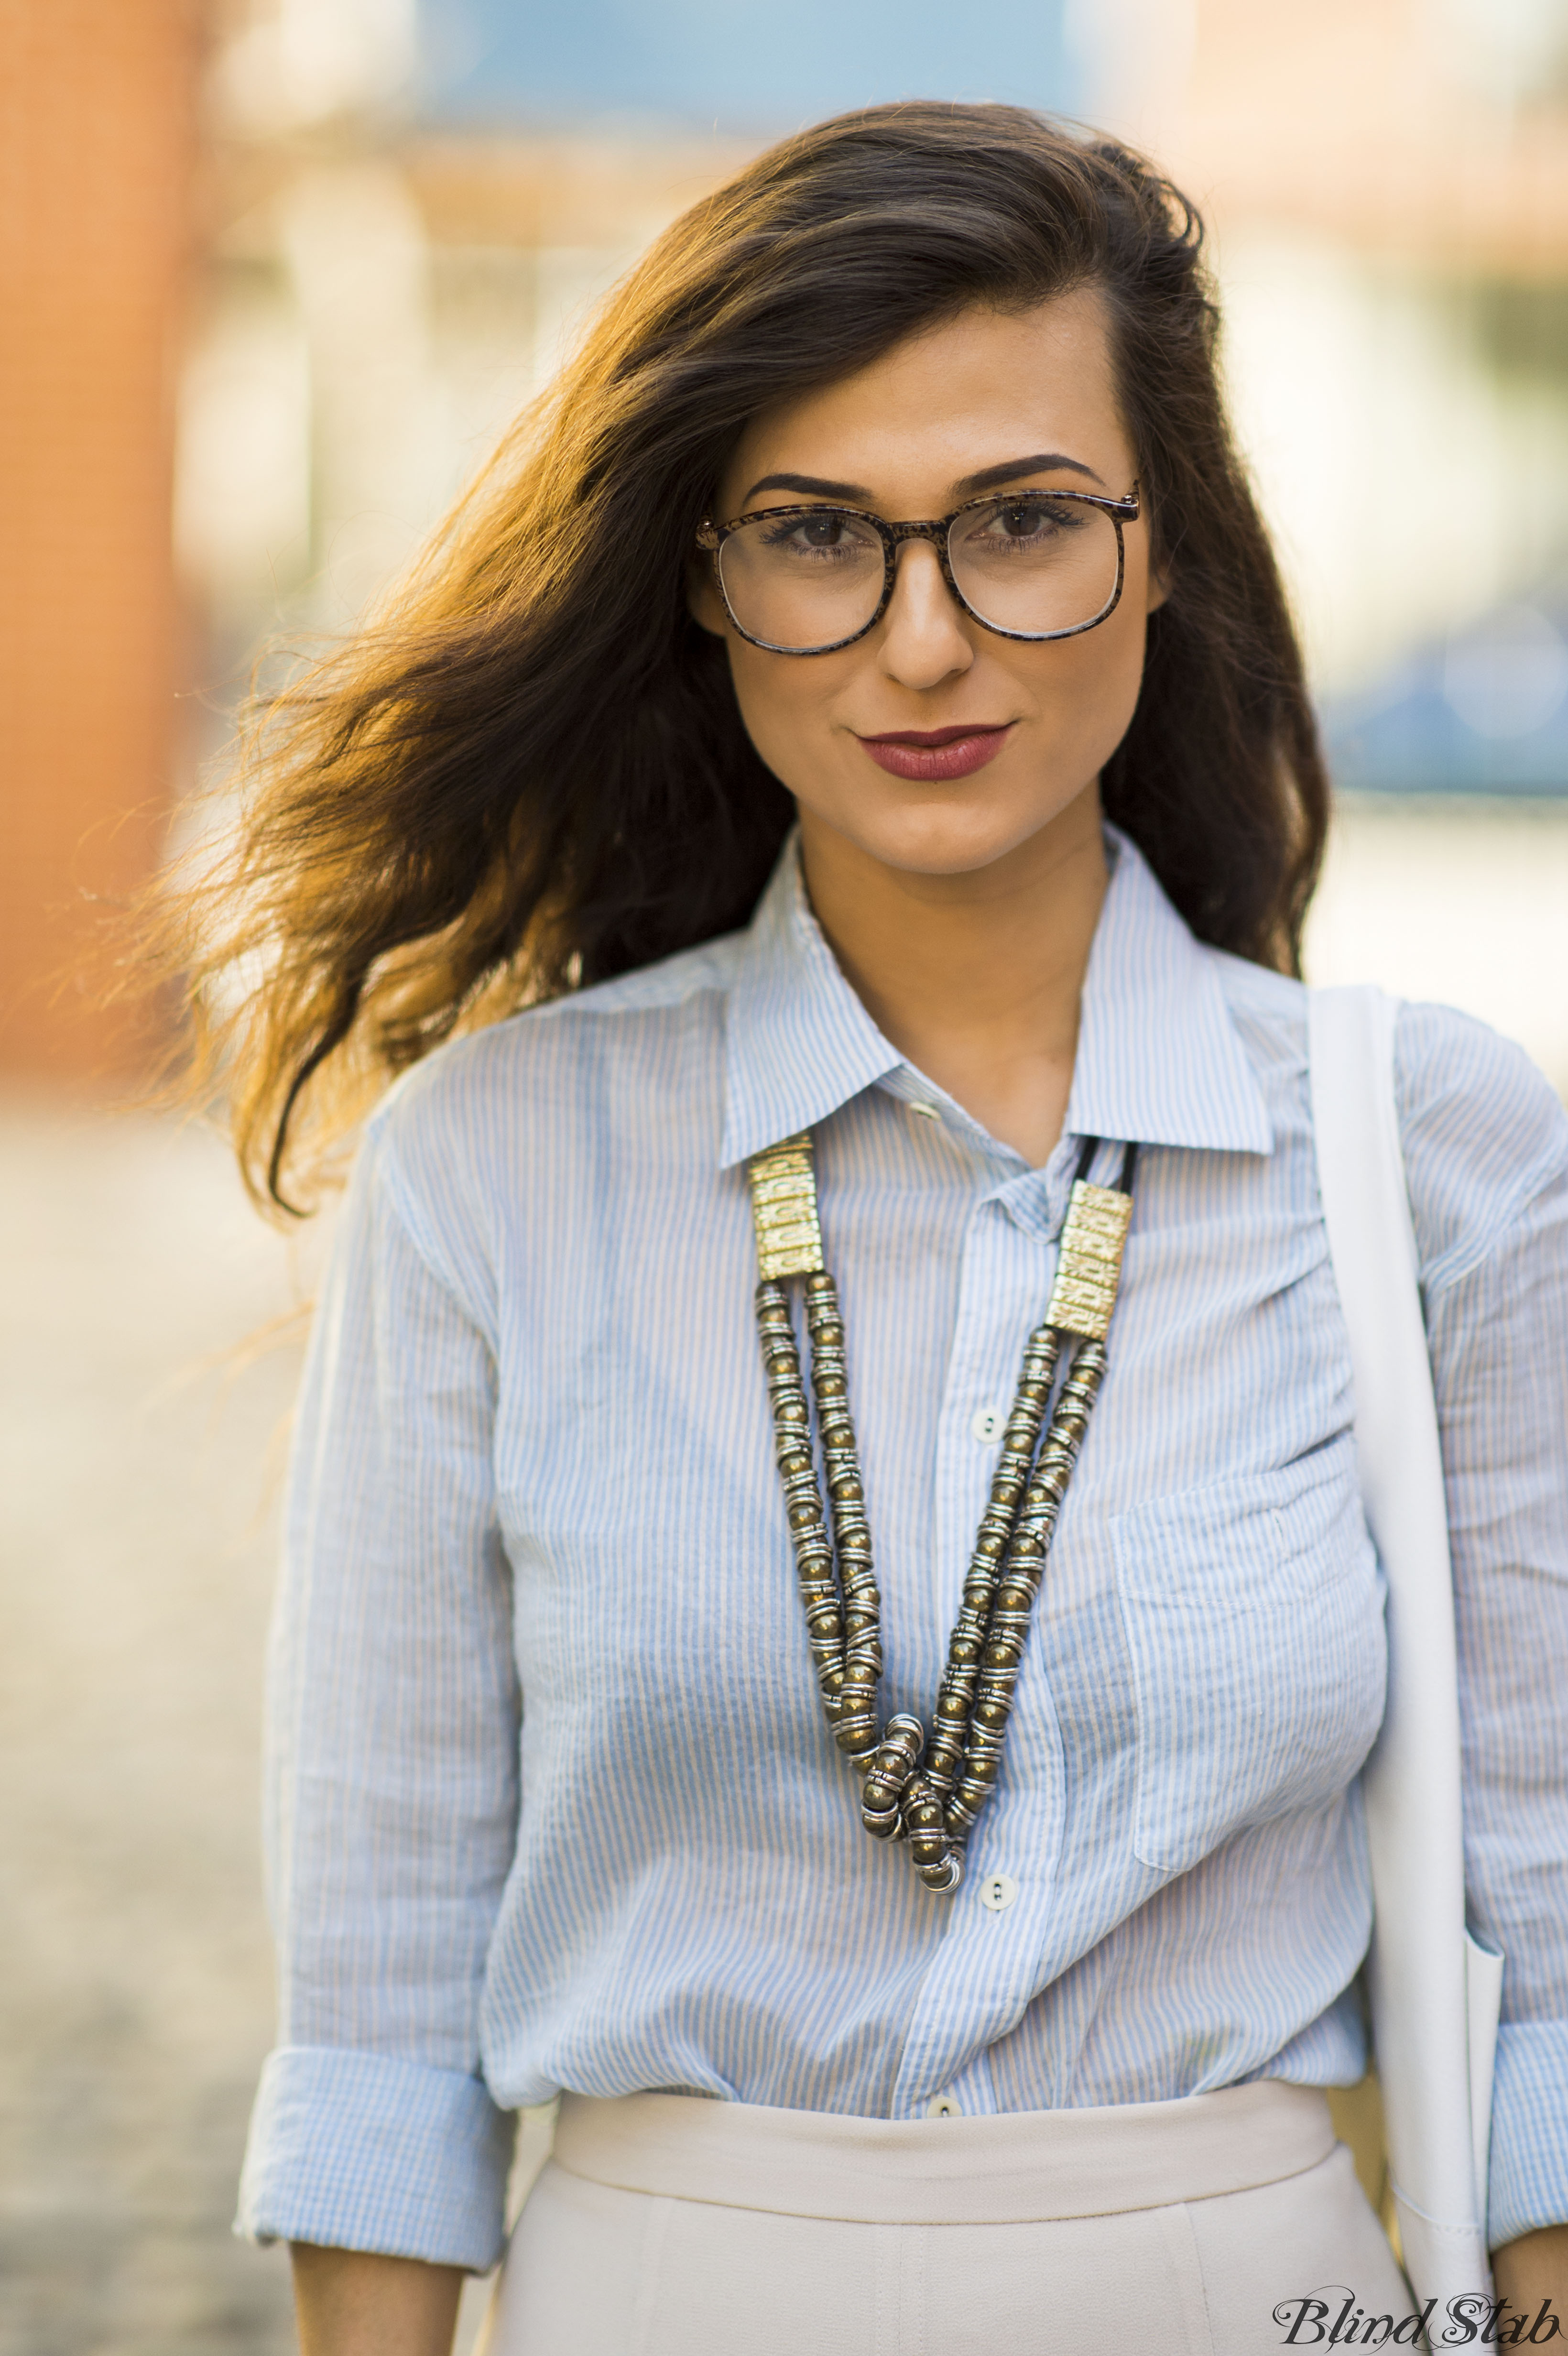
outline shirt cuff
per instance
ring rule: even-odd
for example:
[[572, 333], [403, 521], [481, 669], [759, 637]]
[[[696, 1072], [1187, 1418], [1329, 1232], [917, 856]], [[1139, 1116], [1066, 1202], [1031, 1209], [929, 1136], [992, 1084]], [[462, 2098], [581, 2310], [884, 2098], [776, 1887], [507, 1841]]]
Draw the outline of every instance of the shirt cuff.
[[1568, 2022], [1502, 2024], [1499, 2031], [1494, 2077], [1488, 2217], [1488, 2239], [1494, 2248], [1538, 2227], [1568, 2222]]
[[513, 2115], [498, 2109], [477, 2077], [354, 2050], [283, 2046], [265, 2062], [251, 2120], [235, 2231], [261, 2242], [285, 2240], [451, 2265], [482, 2274], [498, 2263], [504, 2248], [504, 2207], [514, 2132]]

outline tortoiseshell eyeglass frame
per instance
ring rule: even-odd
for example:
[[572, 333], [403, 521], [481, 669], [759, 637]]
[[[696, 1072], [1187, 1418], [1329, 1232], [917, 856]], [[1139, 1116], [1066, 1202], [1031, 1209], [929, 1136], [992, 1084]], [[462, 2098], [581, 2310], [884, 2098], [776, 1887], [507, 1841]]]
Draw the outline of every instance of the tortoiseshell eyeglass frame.
[[[1138, 520], [1141, 511], [1139, 486], [1135, 483], [1127, 496], [1120, 498], [1074, 490], [1023, 491], [1011, 495], [1020, 504], [1031, 495], [1056, 502], [1071, 501], [1098, 509], [1109, 515], [1116, 535], [1117, 564], [1115, 589], [1103, 609], [1087, 621], [1062, 629], [1036, 633], [1008, 629], [987, 619], [965, 598], [954, 575], [949, 552], [952, 527], [969, 512], [1007, 502], [1007, 495], [995, 493], [967, 501], [942, 519], [889, 521], [870, 512], [848, 506], [818, 501], [750, 511], [718, 526], [705, 519], [697, 534], [697, 547], [712, 556], [714, 577], [731, 623], [741, 638], [763, 650], [808, 657], [840, 650], [867, 635], [885, 615], [895, 587], [897, 550], [906, 541], [925, 540], [934, 547], [948, 591], [964, 611], [989, 633], [1013, 640], [1040, 643], [1073, 637], [1099, 626], [1116, 609], [1124, 591], [1125, 563], [1124, 525]], [[877, 608], [860, 627], [843, 638], [812, 647], [786, 647], [761, 638], [747, 630], [735, 614], [724, 584], [720, 558], [724, 541], [736, 531], [756, 522], [810, 516], [842, 516], [870, 526], [880, 538], [884, 554], [884, 585]]]

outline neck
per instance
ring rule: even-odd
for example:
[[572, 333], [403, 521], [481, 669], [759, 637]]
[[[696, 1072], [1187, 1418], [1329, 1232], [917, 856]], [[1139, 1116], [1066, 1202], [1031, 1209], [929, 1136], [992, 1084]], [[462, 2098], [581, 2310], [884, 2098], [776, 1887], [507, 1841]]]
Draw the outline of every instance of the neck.
[[998, 1138], [1037, 1167], [1048, 1158], [1063, 1128], [1076, 1052], [1084, 973], [1108, 880], [1097, 790], [1091, 787], [1047, 826], [1003, 859], [971, 873], [933, 875], [891, 867], [805, 810], [801, 815], [803, 866], [814, 911], [848, 981], [891, 1044]]

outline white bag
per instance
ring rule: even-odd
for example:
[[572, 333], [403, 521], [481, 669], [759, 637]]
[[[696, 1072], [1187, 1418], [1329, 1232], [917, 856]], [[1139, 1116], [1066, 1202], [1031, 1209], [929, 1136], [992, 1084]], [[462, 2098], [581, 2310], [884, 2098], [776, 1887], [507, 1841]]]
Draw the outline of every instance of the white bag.
[[1504, 1959], [1477, 1944], [1467, 1929], [1462, 1837], [1460, 1737], [1451, 1567], [1438, 1431], [1394, 1090], [1394, 1035], [1399, 1002], [1369, 987], [1309, 992], [1310, 1081], [1320, 1185], [1332, 1262], [1346, 1320], [1354, 1382], [1357, 1459], [1366, 1516], [1387, 1580], [1390, 1665], [1386, 1719], [1362, 1774], [1375, 1914], [1367, 1974], [1390, 2167], [1406, 2269], [1419, 2301], [1490, 2295], [1486, 2213], [1491, 2086]]

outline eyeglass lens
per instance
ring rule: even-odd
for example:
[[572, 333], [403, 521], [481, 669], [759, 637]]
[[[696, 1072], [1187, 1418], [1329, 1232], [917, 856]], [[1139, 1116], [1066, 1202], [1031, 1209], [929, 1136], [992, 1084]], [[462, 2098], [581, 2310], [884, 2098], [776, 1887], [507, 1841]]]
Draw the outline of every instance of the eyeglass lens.
[[[987, 502], [964, 510], [948, 530], [948, 559], [959, 594], [976, 616], [1004, 630], [1037, 635], [1076, 629], [1101, 617], [1115, 595], [1119, 561], [1115, 525], [1105, 510], [1077, 500], [1040, 496]], [[719, 554], [720, 578], [731, 612], [747, 635], [780, 649], [806, 651], [852, 637], [868, 625], [882, 598], [885, 575], [884, 543], [871, 525], [851, 512], [822, 507], [804, 515], [763, 517], [727, 535]]]

